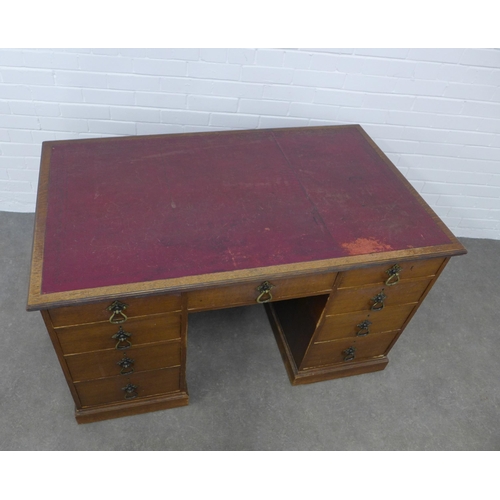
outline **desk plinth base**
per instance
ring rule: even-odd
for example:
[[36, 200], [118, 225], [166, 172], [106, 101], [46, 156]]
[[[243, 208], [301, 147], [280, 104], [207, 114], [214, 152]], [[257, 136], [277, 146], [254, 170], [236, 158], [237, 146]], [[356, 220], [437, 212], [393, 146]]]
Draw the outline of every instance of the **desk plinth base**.
[[75, 418], [79, 424], [91, 423], [104, 420], [127, 416], [174, 408], [188, 405], [189, 397], [187, 392], [182, 392], [171, 395], [159, 396], [142, 400], [138, 400], [91, 408], [75, 409]]
[[369, 373], [384, 370], [389, 361], [386, 356], [382, 356], [375, 358], [362, 361], [350, 362], [340, 365], [322, 366], [314, 368], [309, 368], [305, 370], [299, 370], [285, 333], [272, 304], [265, 304], [265, 308], [279, 349], [289, 378], [292, 385], [299, 385], [313, 383], [345, 377]]

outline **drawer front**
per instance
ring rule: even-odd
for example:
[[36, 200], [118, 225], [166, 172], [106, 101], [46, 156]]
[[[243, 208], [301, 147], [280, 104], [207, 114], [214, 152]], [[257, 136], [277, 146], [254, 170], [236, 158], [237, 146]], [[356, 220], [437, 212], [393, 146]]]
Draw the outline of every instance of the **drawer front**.
[[[310, 346], [300, 368], [304, 369], [333, 364], [345, 364], [376, 357], [386, 354], [391, 344], [398, 334], [397, 332], [385, 332], [362, 338], [345, 339], [315, 344]], [[349, 350], [351, 348], [355, 349], [351, 354]]]
[[362, 337], [383, 332], [393, 331], [401, 329], [406, 320], [415, 307], [415, 304], [404, 304], [406, 305], [385, 307], [380, 311], [372, 312], [363, 311], [326, 317], [324, 322], [317, 332], [315, 338], [315, 342], [320, 342], [351, 337]]
[[[445, 260], [442, 258], [406, 262], [397, 262], [344, 272], [340, 276], [338, 288], [341, 288], [373, 284], [384, 284], [390, 277], [389, 271], [397, 264], [400, 268], [398, 274], [400, 280], [403, 280], [431, 276], [435, 275]], [[396, 282], [397, 278], [392, 278], [392, 282]]]
[[194, 291], [188, 293], [188, 310], [195, 310], [214, 309], [240, 305], [253, 304], [264, 301], [277, 300], [289, 298], [328, 293], [331, 291], [337, 273], [330, 273], [324, 274], [284, 279], [270, 280], [266, 281], [272, 286], [269, 293], [259, 290], [259, 286], [263, 285], [264, 281], [255, 282], [233, 286], [215, 288], [207, 290]]
[[75, 387], [83, 407], [107, 404], [110, 403], [131, 401], [150, 396], [173, 392], [180, 390], [180, 368], [170, 368], [133, 374], [127, 377], [121, 376], [107, 378], [84, 382], [76, 383]]
[[138, 298], [133, 298], [117, 299], [118, 302], [126, 306], [122, 314], [119, 312], [114, 313], [107, 309], [116, 301], [110, 300], [93, 304], [56, 308], [49, 311], [50, 316], [54, 327], [66, 326], [105, 321], [111, 320], [119, 324], [126, 322], [125, 317], [130, 318], [138, 316], [146, 316], [152, 314], [172, 312], [181, 310], [181, 296], [180, 295], [166, 295]]
[[[181, 334], [181, 316], [175, 313], [155, 315], [144, 318], [132, 318], [122, 325], [114, 325], [106, 322], [68, 327], [55, 329], [64, 355], [108, 349], [116, 349], [121, 350], [133, 346], [180, 338]], [[122, 342], [116, 337], [120, 332], [128, 334]]]
[[76, 382], [120, 375], [126, 376], [135, 373], [181, 365], [181, 349], [180, 342], [172, 342], [149, 345], [144, 347], [134, 347], [121, 351], [115, 349], [81, 354], [70, 355], [65, 357], [67, 363], [73, 379]]
[[[375, 313], [380, 311], [371, 309], [395, 305], [415, 303], [416, 304], [433, 279], [419, 279], [400, 283], [396, 286], [390, 287], [383, 285], [375, 285], [364, 287], [360, 287], [340, 289], [331, 297], [326, 306], [326, 314], [331, 315], [359, 311], [371, 311]], [[375, 297], [380, 294], [386, 295], [382, 301], [382, 305]]]

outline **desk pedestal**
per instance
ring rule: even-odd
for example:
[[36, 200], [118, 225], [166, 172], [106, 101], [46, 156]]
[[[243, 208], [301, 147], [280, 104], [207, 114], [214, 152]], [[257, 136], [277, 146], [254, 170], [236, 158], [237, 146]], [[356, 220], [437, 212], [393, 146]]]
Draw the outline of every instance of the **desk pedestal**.
[[[188, 405], [186, 374], [188, 316], [190, 312], [253, 304], [263, 301], [292, 385], [310, 383], [383, 370], [388, 362], [388, 353], [424, 299], [448, 261], [445, 256], [430, 259], [394, 262], [293, 278], [270, 277], [262, 282], [254, 282], [203, 289], [184, 293], [122, 299], [79, 306], [72, 306], [43, 311], [45, 322], [76, 404], [76, 420], [83, 423]], [[398, 269], [397, 278], [392, 278], [391, 269]]]

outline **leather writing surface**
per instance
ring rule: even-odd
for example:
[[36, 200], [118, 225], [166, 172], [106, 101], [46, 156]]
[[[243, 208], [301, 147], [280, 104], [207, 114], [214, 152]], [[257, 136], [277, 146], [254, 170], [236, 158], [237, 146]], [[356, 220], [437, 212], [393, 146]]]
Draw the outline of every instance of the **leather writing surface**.
[[312, 129], [294, 129], [273, 132], [276, 138], [307, 195], [317, 208], [319, 214], [327, 229], [344, 250], [344, 255], [351, 255], [437, 245], [449, 243], [448, 239], [424, 209], [402, 184], [399, 178], [390, 170], [374, 148], [363, 138], [357, 128], [345, 128], [332, 135], [330, 128]]
[[317, 260], [368, 253], [450, 243], [449, 239], [397, 178], [357, 129], [349, 127], [254, 131], [120, 138], [52, 143], [47, 201], [47, 214], [42, 281], [42, 293], [49, 293]]

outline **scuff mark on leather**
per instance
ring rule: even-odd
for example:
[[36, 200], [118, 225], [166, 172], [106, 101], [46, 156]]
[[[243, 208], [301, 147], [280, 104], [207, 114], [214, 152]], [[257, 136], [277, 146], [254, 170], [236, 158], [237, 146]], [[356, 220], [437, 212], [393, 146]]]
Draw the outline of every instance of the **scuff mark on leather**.
[[391, 246], [378, 241], [374, 238], [358, 238], [351, 242], [347, 243], [343, 243], [342, 246], [350, 255], [357, 255], [373, 253], [392, 250]]

